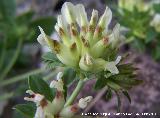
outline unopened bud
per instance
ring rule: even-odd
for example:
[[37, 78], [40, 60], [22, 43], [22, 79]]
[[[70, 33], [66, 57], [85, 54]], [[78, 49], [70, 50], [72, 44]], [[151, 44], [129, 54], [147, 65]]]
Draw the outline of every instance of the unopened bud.
[[100, 19], [98, 23], [98, 26], [102, 28], [103, 29], [107, 26], [108, 28], [108, 26], [111, 21], [112, 17], [112, 13], [110, 9], [111, 8], [106, 7], [104, 14], [100, 17]]
[[61, 10], [62, 14], [65, 18], [68, 24], [71, 24], [76, 22], [75, 8], [75, 7], [72, 3], [68, 2], [65, 2], [63, 5]]
[[93, 65], [93, 60], [91, 56], [89, 54], [85, 54], [81, 59], [79, 63], [80, 68], [83, 70], [88, 71], [92, 71]]
[[113, 48], [116, 47], [117, 43], [119, 42], [120, 32], [120, 24], [116, 24], [116, 25], [113, 29], [113, 31], [111, 35], [109, 37], [109, 42], [112, 46]]
[[87, 27], [88, 25], [88, 20], [86, 12], [84, 6], [82, 4], [78, 4], [76, 7], [79, 15], [77, 15], [77, 21], [80, 27]]
[[98, 11], [93, 9], [92, 14], [90, 21], [90, 25], [92, 26], [96, 26], [96, 25], [98, 18]]

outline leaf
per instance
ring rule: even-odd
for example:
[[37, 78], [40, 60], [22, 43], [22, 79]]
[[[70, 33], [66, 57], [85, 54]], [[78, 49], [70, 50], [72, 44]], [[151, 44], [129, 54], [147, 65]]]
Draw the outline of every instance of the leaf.
[[153, 28], [149, 28], [149, 32], [148, 30], [147, 32], [146, 36], [147, 34], [145, 41], [145, 43], [150, 43], [151, 42], [156, 38], [157, 34]]
[[28, 80], [29, 85], [30, 89], [36, 93], [38, 93], [44, 95], [47, 100], [52, 101], [55, 95], [55, 93], [54, 89], [51, 89], [47, 83], [40, 77], [36, 76], [30, 76]]
[[125, 95], [130, 103], [131, 105], [131, 100], [130, 96], [127, 91], [126, 91], [121, 92]]
[[97, 90], [101, 89], [106, 86], [106, 77], [105, 79], [103, 73], [104, 75], [104, 71], [102, 74], [101, 72], [99, 76], [97, 76], [97, 80], [94, 86], [94, 89]]
[[112, 97], [112, 91], [109, 87], [108, 90], [106, 92], [106, 100], [109, 101]]
[[133, 64], [129, 63], [125, 64], [118, 65], [118, 69], [120, 74], [131, 74], [137, 69], [133, 67]]
[[64, 83], [67, 87], [69, 85], [75, 80], [76, 76], [76, 71], [74, 69], [70, 68], [66, 68], [63, 73], [63, 78], [62, 78], [64, 82]]
[[63, 65], [62, 64], [59, 60], [54, 53], [50, 52], [48, 52], [46, 53], [43, 55], [42, 54], [42, 58], [45, 62], [49, 68], [55, 68], [57, 66]]
[[16, 12], [16, 4], [15, 0], [1, 0], [0, 3], [0, 15], [2, 15], [3, 20], [10, 25], [13, 24]]
[[115, 91], [117, 98], [117, 104], [118, 104], [117, 108], [117, 112], [120, 112], [121, 104], [121, 102], [120, 95]]
[[26, 117], [29, 118], [33, 118], [36, 111], [36, 106], [32, 104], [21, 104], [14, 106], [14, 110], [15, 109]]
[[121, 86], [116, 83], [111, 81], [112, 80], [108, 80], [107, 83], [107, 85], [111, 88], [115, 90], [120, 90], [121, 88]]
[[160, 4], [160, 3], [156, 4], [153, 4], [153, 9], [156, 13], [160, 13], [160, 6], [159, 8]]
[[151, 51], [152, 55], [155, 60], [160, 60], [160, 52], [159, 54], [160, 49], [160, 45], [157, 46]]

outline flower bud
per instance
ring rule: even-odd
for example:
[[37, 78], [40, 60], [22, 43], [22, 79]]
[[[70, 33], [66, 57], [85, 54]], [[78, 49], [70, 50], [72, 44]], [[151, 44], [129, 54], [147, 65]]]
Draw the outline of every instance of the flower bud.
[[105, 68], [106, 61], [105, 60], [101, 58], [96, 58], [98, 59], [94, 59], [94, 66], [92, 70], [94, 72], [99, 72], [104, 70]]
[[77, 67], [78, 65], [79, 57], [79, 53], [76, 52], [78, 51], [75, 51], [62, 44], [60, 48], [60, 51], [57, 55], [57, 57], [62, 63], [71, 67]]
[[106, 7], [104, 14], [100, 17], [100, 19], [98, 23], [98, 26], [102, 28], [103, 29], [107, 26], [108, 28], [108, 26], [111, 21], [112, 17], [112, 13], [110, 9], [111, 8]]
[[106, 65], [105, 70], [107, 70], [114, 74], [118, 74], [119, 72], [118, 68], [116, 66], [120, 61], [121, 60], [121, 56], [118, 56], [116, 60], [112, 62], [107, 62]]
[[111, 35], [109, 37], [109, 42], [113, 49], [114, 48], [117, 46], [117, 45], [119, 41], [120, 33], [120, 24], [116, 24], [116, 25], [113, 29], [113, 31]]
[[52, 88], [56, 88], [57, 89], [55, 98], [54, 99], [52, 102], [52, 104], [55, 109], [54, 110], [54, 114], [56, 114], [60, 112], [60, 111], [64, 106], [65, 102], [64, 95], [63, 90], [64, 92], [63, 86], [64, 84], [62, 80], [63, 73], [61, 72], [60, 71], [57, 75], [57, 81], [53, 80], [50, 84], [51, 89]]
[[60, 71], [57, 75], [57, 80], [58, 81], [54, 80], [50, 83], [50, 88], [56, 88], [58, 92], [59, 91], [64, 91], [63, 88], [63, 84], [64, 86], [62, 79], [63, 73], [61, 72]]
[[93, 67], [93, 60], [91, 56], [87, 53], [88, 54], [86, 54], [83, 56], [82, 57], [80, 60], [79, 65], [82, 70], [87, 71], [91, 71]]
[[47, 44], [45, 40], [46, 39], [44, 39], [42, 34], [40, 34], [37, 39], [38, 42], [43, 46], [47, 46]]
[[43, 35], [43, 39], [44, 39], [46, 43], [52, 51], [58, 53], [60, 50], [60, 45], [58, 41], [50, 39], [45, 33], [41, 27], [39, 25], [39, 27], [41, 34], [41, 38]]
[[63, 16], [62, 15], [58, 15], [57, 20], [57, 25], [61, 28], [66, 32], [67, 32], [67, 23], [65, 21]]
[[[108, 41], [109, 40], [108, 37], [104, 37], [104, 38], [96, 43], [91, 49], [91, 54], [92, 54], [94, 58], [98, 58], [103, 55], [106, 48], [109, 44]], [[95, 51], [95, 49], [96, 49], [96, 50]]]
[[78, 12], [77, 21], [80, 27], [84, 27], [88, 26], [88, 20], [86, 12], [84, 6], [81, 4], [80, 4], [76, 5], [76, 7]]
[[61, 12], [68, 24], [71, 24], [76, 22], [75, 8], [75, 7], [72, 3], [68, 2], [65, 2], [62, 7]]
[[93, 27], [95, 28], [98, 18], [98, 11], [93, 9], [92, 14], [89, 25], [91, 26], [95, 26]]

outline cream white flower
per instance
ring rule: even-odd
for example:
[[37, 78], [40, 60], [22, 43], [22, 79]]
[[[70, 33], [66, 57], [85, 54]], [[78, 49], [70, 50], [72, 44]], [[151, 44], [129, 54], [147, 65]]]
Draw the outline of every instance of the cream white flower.
[[61, 10], [62, 14], [69, 25], [70, 24], [77, 22], [76, 21], [76, 16], [75, 18], [76, 14], [75, 7], [72, 3], [68, 2], [65, 2], [63, 5]]
[[88, 103], [92, 101], [91, 100], [94, 98], [91, 96], [87, 96], [89, 97], [81, 98], [79, 101], [78, 106], [83, 109], [87, 107]]
[[[120, 40], [120, 25], [118, 24], [112, 29], [114, 30], [109, 30], [109, 25], [112, 19], [112, 13], [110, 9], [107, 6], [103, 14], [99, 19], [99, 22], [98, 19], [98, 11], [93, 9], [92, 14], [90, 20], [88, 20], [87, 15], [87, 14], [83, 5], [81, 4], [74, 5], [69, 2], [67, 2], [62, 6], [61, 15], [58, 16], [57, 21], [55, 28], [58, 33], [61, 40], [59, 41], [52, 40], [46, 35], [41, 27], [39, 27], [40, 31], [41, 31], [41, 35], [46, 43], [50, 48], [56, 55], [59, 60], [65, 65], [76, 69], [80, 69], [84, 71], [101, 72], [99, 71], [110, 70], [108, 71], [115, 73], [113, 74], [118, 73], [118, 71], [116, 65], [117, 64], [113, 64], [113, 60], [109, 60], [111, 63], [104, 59], [104, 52], [108, 50], [109, 48], [116, 49], [118, 48], [118, 44]], [[54, 81], [52, 82], [53, 86], [57, 86], [56, 83], [58, 82]], [[107, 67], [110, 66], [112, 67]]]
[[42, 107], [38, 106], [40, 107], [37, 107], [36, 111], [35, 116], [34, 118], [45, 118], [44, 109], [43, 111]]
[[160, 14], [155, 14], [154, 18], [153, 19], [150, 23], [150, 25], [154, 27], [157, 32], [160, 32]]
[[63, 83], [62, 79], [63, 73], [61, 72], [60, 71], [57, 75], [57, 80], [53, 80], [50, 84], [51, 89], [52, 88], [55, 88], [59, 91], [63, 91], [64, 90], [63, 87]]
[[120, 61], [121, 60], [121, 56], [118, 56], [116, 60], [112, 62], [107, 62], [106, 67], [105, 65], [105, 70], [107, 70], [114, 74], [118, 74], [119, 72], [118, 68], [116, 66]]
[[104, 14], [101, 16], [99, 22], [98, 21], [98, 26], [102, 27], [103, 30], [104, 28], [108, 27], [109, 23], [110, 24], [112, 17], [112, 13], [109, 7], [106, 7]]
[[84, 6], [81, 4], [80, 4], [76, 5], [76, 6], [78, 13], [77, 12], [78, 16], [77, 14], [77, 19], [76, 19], [78, 24], [79, 24], [80, 27], [84, 27], [88, 25], [88, 20], [86, 12]]
[[37, 93], [37, 94], [30, 90], [28, 90], [25, 92], [31, 95], [31, 97], [24, 97], [24, 100], [35, 102], [37, 104], [39, 104], [45, 97], [42, 95]]

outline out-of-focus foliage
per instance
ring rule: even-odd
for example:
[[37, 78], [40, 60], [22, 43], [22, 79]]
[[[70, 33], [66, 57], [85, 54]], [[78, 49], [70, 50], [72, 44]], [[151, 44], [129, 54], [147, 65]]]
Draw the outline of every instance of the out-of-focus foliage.
[[[26, 69], [33, 68], [32, 63], [33, 63], [28, 50], [27, 51], [23, 51], [25, 46], [28, 45], [35, 43], [38, 32], [37, 27], [38, 26], [44, 27], [47, 33], [50, 34], [53, 32], [53, 27], [55, 24], [55, 18], [50, 16], [42, 17], [36, 17], [35, 13], [31, 10], [26, 12], [20, 13], [22, 14], [17, 15], [17, 8], [15, 0], [0, 0], [0, 82], [0, 88], [2, 88], [7, 85], [10, 84], [14, 83], [20, 80], [23, 80], [29, 75], [42, 72], [42, 70], [44, 71], [44, 69], [38, 69], [32, 72], [33, 71], [26, 73], [19, 76], [18, 70], [21, 70], [21, 72], [26, 71]], [[22, 81], [22, 86], [14, 87], [8, 87], [4, 89], [6, 90], [0, 93], [4, 94], [0, 96], [0, 101], [8, 98], [15, 97], [21, 95], [21, 93], [23, 93], [27, 86], [26, 87]], [[15, 93], [12, 92], [13, 88], [15, 88], [14, 92]], [[12, 78], [10, 79], [5, 79], [7, 78]], [[11, 77], [14, 76], [16, 77]]]
[[148, 52], [152, 55], [155, 60], [159, 60], [160, 58], [160, 52], [159, 54], [160, 46], [160, 32], [157, 31], [155, 27], [151, 25], [156, 14], [160, 14], [160, 4], [150, 2], [146, 2], [142, 0], [119, 0], [119, 6], [116, 8], [117, 14], [116, 18], [117, 17], [121, 25], [125, 27], [121, 30], [125, 30], [127, 32], [126, 35], [126, 42], [129, 43], [140, 51], [144, 52]]
[[[23, 63], [26, 62], [25, 59], [28, 60], [28, 57], [26, 57], [26, 54], [23, 54], [22, 49], [25, 43], [26, 44], [32, 43], [34, 42], [38, 32], [37, 30], [37, 26], [39, 25], [43, 27], [45, 27], [48, 29], [45, 29], [50, 35], [54, 29], [52, 28], [55, 23], [55, 21], [53, 17], [47, 17], [33, 18], [34, 14], [34, 12], [32, 11], [28, 11], [24, 13], [17, 16], [16, 13], [16, 4], [14, 0], [1, 0], [0, 7], [0, 52], [0, 78], [3, 79], [5, 78], [13, 66], [17, 64], [14, 63], [17, 63], [21, 65], [28, 65], [28, 63]], [[21, 57], [23, 57], [23, 61], [22, 62], [22, 58], [17, 58], [21, 55]]]

